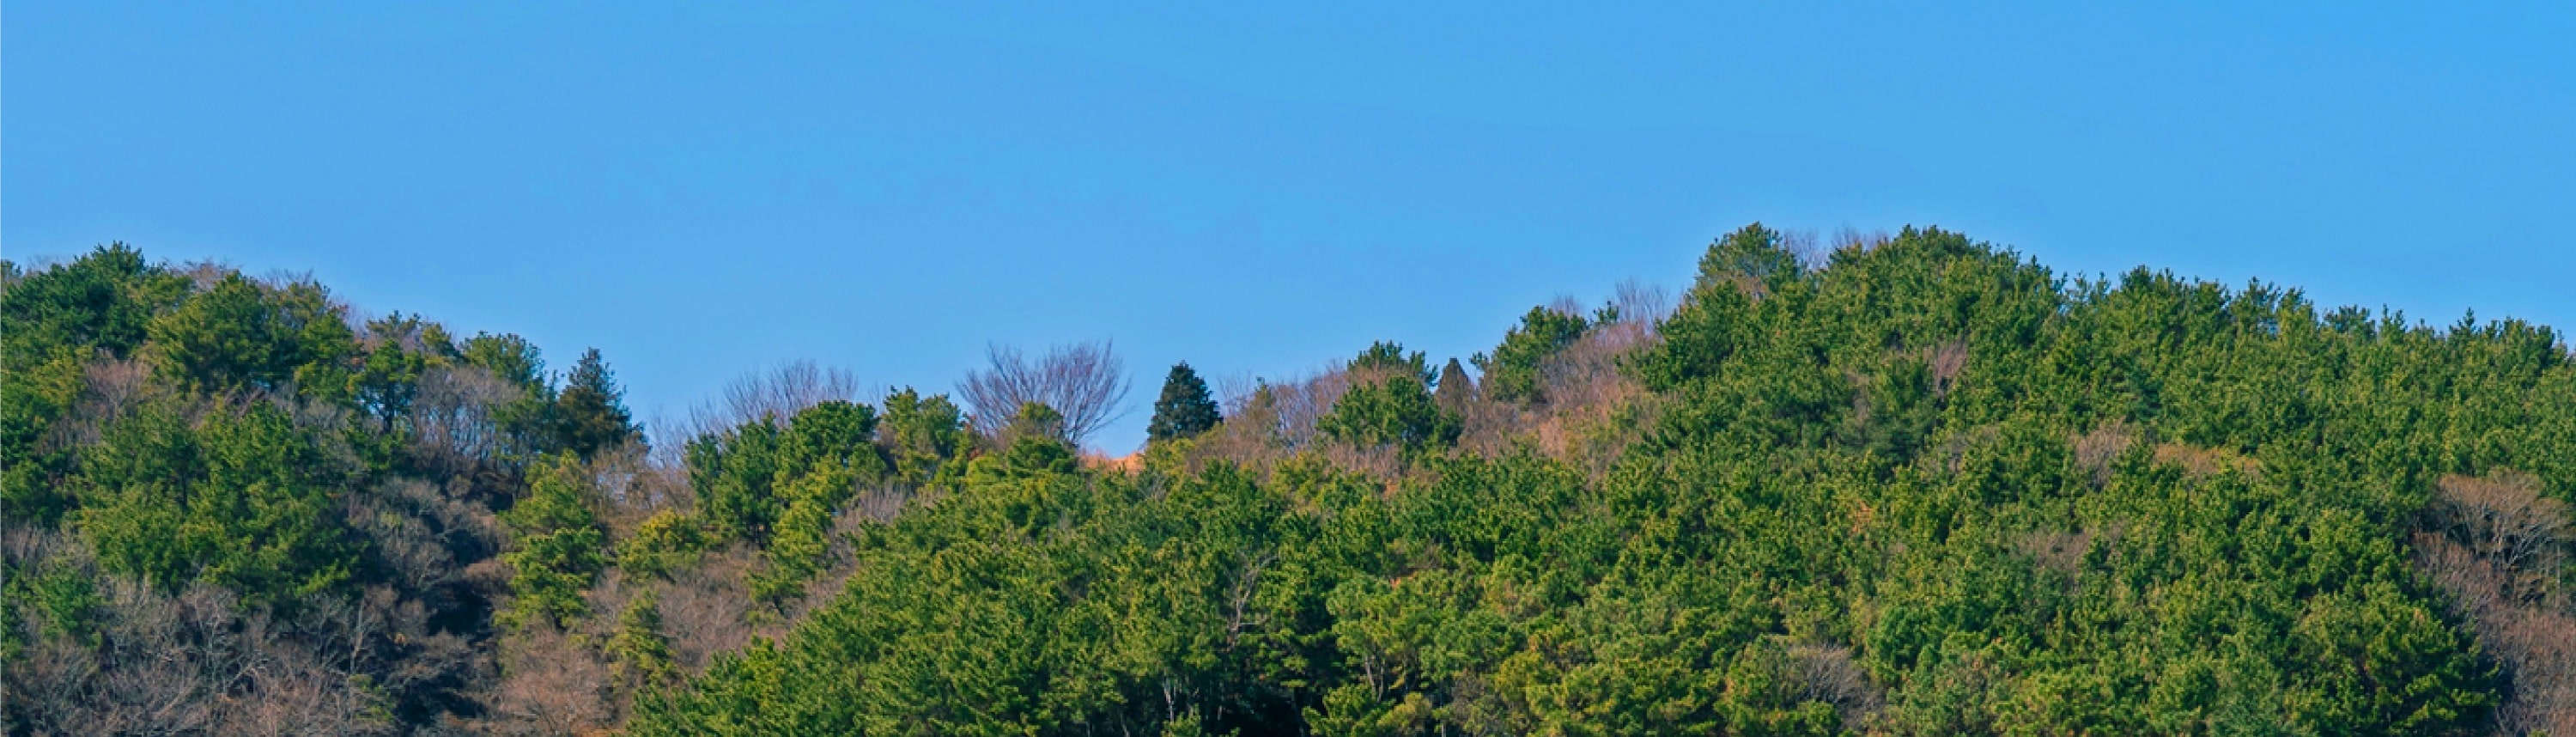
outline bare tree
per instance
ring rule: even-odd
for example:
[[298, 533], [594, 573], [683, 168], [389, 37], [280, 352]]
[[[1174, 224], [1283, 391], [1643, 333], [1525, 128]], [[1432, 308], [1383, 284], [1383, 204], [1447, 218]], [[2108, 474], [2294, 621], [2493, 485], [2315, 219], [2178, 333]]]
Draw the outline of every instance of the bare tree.
[[2576, 520], [2567, 503], [2542, 496], [2538, 477], [2502, 469], [2483, 477], [2446, 476], [2440, 479], [2422, 531], [2413, 535], [2417, 564], [2432, 582], [2449, 594], [2454, 611], [2471, 625], [2482, 648], [2500, 664], [2508, 690], [2495, 712], [2496, 734], [2576, 734], [2576, 596], [2566, 589], [2562, 577]]
[[1017, 348], [997, 345], [988, 347], [989, 368], [970, 372], [960, 386], [960, 395], [966, 399], [977, 425], [989, 430], [1002, 427], [1027, 403], [1041, 403], [1063, 414], [1061, 430], [1065, 440], [1077, 444], [1123, 414], [1129, 386], [1111, 341], [1085, 342], [1054, 345], [1033, 360]]
[[693, 408], [684, 422], [664, 430], [678, 432], [682, 436], [657, 438], [654, 447], [679, 447], [698, 436], [727, 432], [744, 423], [770, 417], [784, 420], [807, 408], [828, 401], [857, 401], [862, 386], [854, 374], [846, 369], [824, 367], [811, 360], [800, 360], [744, 375], [728, 384], [716, 400]]

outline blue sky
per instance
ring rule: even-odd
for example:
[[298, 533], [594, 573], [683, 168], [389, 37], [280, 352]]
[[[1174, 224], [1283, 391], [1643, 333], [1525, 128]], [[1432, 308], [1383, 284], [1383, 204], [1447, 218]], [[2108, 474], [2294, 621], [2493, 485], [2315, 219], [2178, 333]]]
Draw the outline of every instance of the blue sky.
[[420, 311], [460, 329], [526, 334], [560, 367], [587, 345], [603, 349], [643, 415], [681, 410], [745, 371], [803, 357], [855, 370], [866, 382], [945, 390], [995, 342], [1114, 338], [1138, 379], [1132, 415], [1100, 444], [1133, 445], [1164, 367], [1184, 358], [1212, 375], [1287, 375], [1390, 338], [1445, 358], [1490, 347], [1521, 311], [1563, 294], [1594, 302], [1625, 278], [1680, 284], [1711, 237], [1750, 221], [1825, 232], [1937, 223], [2088, 275], [2144, 264], [2238, 284], [2255, 277], [2303, 288], [2320, 303], [2389, 306], [2441, 325], [2476, 314], [2576, 326], [2576, 250], [2560, 226], [2576, 194], [2576, 10], [2532, 4], [2392, 10], [2328, 4], [1788, 4], [1559, 9], [1381, 3], [1258, 9], [1219, 3], [959, 7], [961, 3], [124, 3], [19, 1], [0, 15], [0, 250], [22, 262], [121, 239], [168, 260], [219, 259], [253, 272], [310, 271], [364, 312]]

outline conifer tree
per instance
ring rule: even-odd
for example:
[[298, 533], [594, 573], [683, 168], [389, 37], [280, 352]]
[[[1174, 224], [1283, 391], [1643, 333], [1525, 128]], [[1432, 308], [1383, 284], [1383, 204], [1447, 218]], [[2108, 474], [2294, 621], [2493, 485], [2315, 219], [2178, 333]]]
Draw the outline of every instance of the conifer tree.
[[1579, 314], [1534, 306], [1522, 319], [1522, 324], [1507, 333], [1503, 342], [1490, 354], [1479, 354], [1471, 359], [1483, 370], [1486, 381], [1484, 388], [1492, 398], [1501, 401], [1544, 402], [1540, 363], [1581, 338], [1594, 325]]
[[622, 388], [616, 385], [598, 350], [593, 347], [584, 353], [569, 376], [556, 404], [556, 449], [572, 452], [584, 458], [639, 436], [640, 432], [622, 401]]
[[635, 596], [618, 618], [617, 627], [611, 635], [606, 648], [613, 659], [613, 670], [630, 684], [641, 687], [657, 686], [670, 681], [679, 675], [667, 637], [661, 633], [662, 621], [658, 592], [648, 587]]
[[1212, 428], [1223, 419], [1205, 381], [1185, 362], [1175, 364], [1168, 375], [1148, 429], [1149, 443], [1193, 437]]
[[1461, 361], [1452, 356], [1441, 371], [1435, 386], [1435, 401], [1444, 411], [1463, 416], [1467, 405], [1475, 394], [1476, 388], [1473, 378], [1468, 375]]
[[590, 504], [588, 482], [579, 463], [571, 457], [559, 455], [539, 465], [526, 497], [498, 517], [512, 537], [512, 549], [499, 557], [512, 569], [510, 588], [514, 598], [510, 607], [498, 617], [514, 627], [540, 622], [558, 625], [587, 614], [587, 604], [582, 595], [605, 567], [605, 532]]
[[963, 473], [963, 464], [950, 463], [971, 447], [972, 438], [962, 410], [945, 395], [923, 396], [911, 387], [888, 394], [878, 437], [885, 447], [896, 481], [920, 487], [952, 480]]

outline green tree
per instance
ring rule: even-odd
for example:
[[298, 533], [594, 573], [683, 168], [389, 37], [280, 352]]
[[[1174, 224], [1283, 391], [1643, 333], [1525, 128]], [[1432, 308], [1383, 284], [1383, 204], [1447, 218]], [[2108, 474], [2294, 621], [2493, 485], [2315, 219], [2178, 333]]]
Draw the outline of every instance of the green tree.
[[148, 354], [162, 378], [187, 389], [214, 392], [253, 390], [279, 392], [291, 387], [322, 400], [347, 401], [351, 359], [357, 352], [354, 333], [319, 284], [298, 281], [277, 289], [264, 286], [233, 272], [150, 321]]
[[215, 410], [193, 427], [168, 408], [150, 408], [109, 428], [101, 442], [86, 449], [74, 488], [82, 503], [76, 522], [108, 571], [137, 577], [171, 591], [198, 580], [232, 589], [253, 600], [276, 601], [324, 593], [349, 582], [360, 567], [359, 549], [341, 524], [338, 504], [347, 472], [324, 452], [317, 439], [273, 406], [261, 402], [239, 413]]
[[972, 432], [967, 427], [964, 412], [944, 395], [924, 396], [909, 387], [889, 394], [883, 403], [884, 414], [879, 433], [881, 443], [885, 446], [895, 481], [918, 487], [953, 483], [962, 474], [964, 465], [958, 458], [972, 448]]
[[1417, 376], [1420, 382], [1427, 386], [1436, 380], [1436, 374], [1427, 368], [1424, 353], [1417, 351], [1407, 354], [1399, 343], [1388, 341], [1377, 341], [1347, 364], [1346, 370], [1355, 374], [1408, 373]]
[[1441, 370], [1435, 385], [1435, 401], [1442, 409], [1454, 415], [1464, 415], [1468, 406], [1477, 395], [1478, 389], [1475, 382], [1458, 359], [1452, 356]]
[[1222, 419], [1219, 409], [1205, 382], [1185, 361], [1173, 367], [1154, 406], [1154, 411], [1148, 430], [1149, 442], [1193, 437], [1215, 427]]
[[1542, 391], [1541, 365], [1543, 361], [1570, 346], [1593, 326], [1584, 316], [1535, 306], [1523, 317], [1520, 325], [1508, 331], [1502, 343], [1489, 354], [1478, 354], [1472, 359], [1484, 376], [1483, 388], [1487, 396], [1500, 401], [1540, 402], [1545, 400]]
[[1730, 233], [1713, 243], [1699, 262], [1694, 291], [1735, 279], [1743, 279], [1754, 285], [1772, 286], [1804, 277], [1805, 271], [1801, 258], [1787, 248], [1787, 239], [1781, 232], [1770, 229], [1756, 222]]
[[648, 588], [638, 593], [621, 613], [605, 648], [611, 657], [615, 674], [631, 687], [644, 688], [659, 686], [671, 681], [680, 673], [671, 651], [668, 639], [661, 631], [663, 618], [657, 591]]
[[494, 409], [494, 421], [506, 437], [507, 452], [512, 460], [532, 460], [552, 444], [560, 425], [555, 419], [557, 408], [557, 392], [546, 370], [541, 351], [523, 337], [513, 334], [480, 333], [462, 343], [459, 359], [466, 364], [483, 369], [519, 391], [518, 396]]
[[886, 472], [886, 463], [873, 441], [878, 420], [871, 407], [840, 401], [827, 401], [801, 411], [791, 420], [781, 446], [786, 456], [769, 487], [780, 503], [764, 552], [769, 567], [753, 577], [752, 586], [757, 599], [775, 602], [801, 595], [803, 585], [831, 563], [833, 524], [841, 507], [863, 486], [878, 483]]
[[1394, 446], [1408, 453], [1454, 444], [1461, 429], [1460, 420], [1440, 406], [1429, 390], [1414, 375], [1398, 375], [1376, 381], [1352, 386], [1317, 423], [1317, 429], [1328, 437], [1363, 447]]
[[555, 403], [553, 418], [556, 428], [553, 449], [568, 451], [586, 459], [599, 452], [639, 438], [641, 431], [622, 401], [623, 389], [617, 385], [596, 348], [585, 351], [569, 375]]
[[511, 549], [500, 557], [513, 573], [510, 583], [512, 600], [499, 619], [511, 627], [538, 625], [560, 626], [589, 612], [584, 593], [606, 566], [605, 532], [592, 506], [594, 493], [582, 463], [565, 453], [540, 462], [534, 470], [527, 495], [500, 516], [511, 537]]

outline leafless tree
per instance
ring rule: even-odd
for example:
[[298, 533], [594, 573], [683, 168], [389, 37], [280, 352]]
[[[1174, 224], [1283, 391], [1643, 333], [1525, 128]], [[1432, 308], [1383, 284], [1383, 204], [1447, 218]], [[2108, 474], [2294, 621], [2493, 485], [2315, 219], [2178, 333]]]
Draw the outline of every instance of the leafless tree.
[[481, 732], [494, 735], [579, 735], [605, 731], [615, 713], [610, 701], [613, 683], [607, 661], [575, 635], [541, 627], [503, 641], [503, 674], [482, 696], [487, 711]]
[[2445, 476], [2437, 484], [2437, 496], [2422, 530], [2413, 536], [2417, 565], [2433, 583], [2449, 594], [2454, 611], [2471, 624], [2482, 647], [2502, 666], [2509, 689], [2495, 712], [2496, 734], [2576, 734], [2576, 602], [2559, 577], [2569, 553], [2571, 516], [2568, 504], [2541, 495], [2537, 477], [2503, 470], [2482, 477]]
[[431, 468], [448, 475], [469, 474], [476, 465], [498, 456], [507, 441], [496, 412], [525, 395], [521, 389], [477, 366], [434, 367], [423, 374], [413, 402], [410, 418], [417, 437], [412, 452]]
[[989, 430], [1002, 427], [1027, 403], [1041, 403], [1063, 414], [1061, 432], [1066, 440], [1077, 444], [1123, 414], [1129, 386], [1111, 341], [1088, 341], [1055, 345], [1033, 359], [1017, 348], [997, 345], [988, 347], [989, 368], [970, 372], [960, 386], [960, 395], [966, 400], [977, 425]]
[[1621, 324], [1631, 326], [1638, 332], [1652, 336], [1660, 323], [1671, 315], [1674, 308], [1672, 292], [1664, 286], [1630, 278], [1616, 285], [1610, 303], [1617, 310]]
[[1831, 252], [1823, 255], [1828, 261], [1833, 253], [1851, 252], [1855, 255], [1866, 253], [1892, 241], [1892, 236], [1884, 230], [1863, 231], [1850, 226], [1844, 226], [1836, 231], [1829, 244]]
[[663, 428], [665, 437], [656, 438], [655, 447], [676, 448], [697, 437], [726, 432], [740, 425], [767, 417], [784, 420], [807, 408], [828, 401], [857, 401], [862, 387], [855, 374], [845, 369], [822, 366], [811, 360], [799, 360], [743, 375], [727, 385], [717, 399], [693, 408], [682, 422]]

